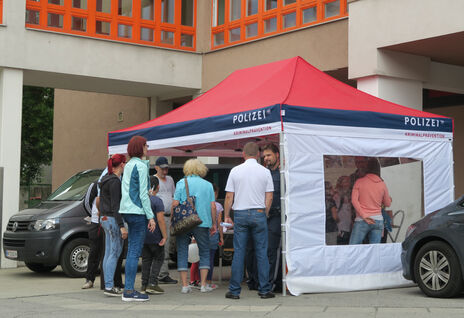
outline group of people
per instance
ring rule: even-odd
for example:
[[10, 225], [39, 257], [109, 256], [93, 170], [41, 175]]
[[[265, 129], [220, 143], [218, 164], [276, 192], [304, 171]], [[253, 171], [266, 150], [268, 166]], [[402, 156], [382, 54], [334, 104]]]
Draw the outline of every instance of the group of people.
[[372, 244], [386, 242], [386, 235], [384, 222], [385, 218], [390, 218], [385, 209], [391, 205], [392, 200], [389, 194], [388, 189], [380, 174], [380, 164], [377, 158], [373, 157], [355, 157], [355, 163], [357, 170], [349, 176], [342, 176], [338, 178], [335, 190], [329, 181], [325, 182], [326, 231], [326, 245], [333, 245], [359, 244], [366, 243]]
[[[104, 294], [110, 296], [121, 296], [123, 301], [145, 301], [149, 299], [148, 294], [164, 293], [159, 283], [178, 283], [169, 276], [168, 267], [169, 254], [165, 247], [169, 239], [171, 213], [177, 206], [187, 200], [186, 185], [190, 196], [195, 197], [195, 208], [202, 223], [187, 233], [176, 235], [177, 263], [182, 286], [181, 293], [191, 293], [193, 287], [197, 287], [203, 292], [209, 292], [218, 287], [211, 282], [215, 255], [218, 245], [223, 243], [223, 230], [220, 224], [224, 213], [224, 221], [234, 228], [234, 255], [232, 265], [232, 276], [226, 298], [238, 299], [240, 294], [248, 243], [252, 241], [255, 265], [253, 273], [249, 272], [249, 281], [255, 276], [254, 288], [261, 298], [274, 298], [273, 290], [279, 290], [281, 277], [279, 267], [280, 257], [280, 165], [278, 148], [272, 144], [266, 145], [263, 151], [266, 168], [259, 164], [260, 150], [256, 143], [247, 143], [243, 148], [244, 163], [232, 169], [227, 181], [224, 208], [217, 202], [218, 188], [204, 179], [209, 169], [198, 159], [190, 159], [185, 162], [183, 170], [185, 176], [174, 185], [173, 179], [167, 175], [169, 166], [166, 157], [159, 157], [155, 163], [156, 175], [150, 177], [148, 160], [142, 160], [147, 154], [148, 145], [145, 138], [135, 135], [129, 142], [127, 151], [130, 161], [122, 154], [112, 155], [98, 182], [90, 186], [85, 201], [92, 212], [92, 222], [89, 228], [91, 246], [86, 281], [83, 288], [92, 288], [99, 265], [99, 257], [102, 253], [101, 238], [104, 230], [104, 255], [102, 265], [102, 274], [104, 282]], [[197, 243], [200, 261], [192, 266], [190, 284], [187, 278], [189, 246], [193, 241]], [[138, 261], [142, 255], [142, 272], [141, 291], [136, 291], [134, 287]], [[125, 239], [128, 239], [124, 285], [121, 276], [122, 252]], [[234, 212], [232, 221], [231, 208]]]
[[[169, 276], [164, 247], [169, 237], [167, 223], [168, 216], [165, 211], [170, 212], [171, 201], [163, 202], [163, 195], [171, 189], [174, 193], [174, 183], [162, 173], [164, 164], [162, 158], [157, 165], [157, 174], [149, 177], [149, 161], [141, 159], [147, 156], [148, 145], [145, 138], [135, 135], [128, 144], [127, 152], [130, 160], [126, 162], [126, 156], [121, 154], [115, 154], [108, 159], [107, 166], [97, 183], [90, 186], [84, 201], [89, 205], [92, 212], [91, 224], [89, 228], [90, 252], [85, 284], [83, 289], [92, 288], [98, 268], [100, 255], [103, 254], [101, 246], [102, 236], [100, 230], [104, 230], [104, 255], [101, 269], [104, 282], [104, 294], [110, 296], [120, 296], [125, 301], [145, 301], [149, 299], [146, 292], [155, 293], [161, 293], [165, 292], [157, 285], [160, 281], [166, 283], [178, 283]], [[142, 254], [142, 292], [136, 291], [134, 287], [139, 258]], [[121, 276], [122, 252], [125, 239], [128, 239], [124, 285]]]

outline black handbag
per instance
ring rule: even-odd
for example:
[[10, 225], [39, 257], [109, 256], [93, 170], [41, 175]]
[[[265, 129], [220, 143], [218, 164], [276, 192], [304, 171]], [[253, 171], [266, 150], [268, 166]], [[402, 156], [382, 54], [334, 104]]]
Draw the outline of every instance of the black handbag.
[[186, 201], [180, 204], [174, 208], [171, 222], [170, 233], [173, 237], [174, 236], [181, 234], [187, 233], [194, 228], [203, 223], [198, 214], [195, 207], [195, 197], [189, 195], [189, 189], [187, 179], [185, 176], [185, 186], [187, 197]]

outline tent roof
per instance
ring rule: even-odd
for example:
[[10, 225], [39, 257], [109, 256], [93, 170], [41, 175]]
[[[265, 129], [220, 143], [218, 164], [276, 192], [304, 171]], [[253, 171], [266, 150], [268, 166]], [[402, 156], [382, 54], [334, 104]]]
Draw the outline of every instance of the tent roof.
[[[154, 154], [160, 149], [174, 148], [193, 155], [192, 150], [217, 147], [211, 144], [220, 141], [229, 141], [246, 138], [259, 137], [278, 133], [282, 130], [283, 122], [344, 127], [360, 127], [383, 128], [393, 130], [405, 130], [452, 133], [452, 119], [398, 105], [372, 96], [340, 82], [309, 64], [300, 57], [280, 61], [235, 71], [216, 86], [192, 101], [162, 116], [138, 125], [109, 133], [108, 138], [109, 153], [126, 152], [126, 146], [132, 136], [137, 135], [144, 136], [150, 143], [150, 155]], [[233, 149], [230, 144], [221, 149]], [[188, 146], [188, 150], [179, 148]]]
[[217, 116], [253, 110], [273, 105], [285, 104], [303, 107], [375, 112], [420, 117], [444, 117], [439, 115], [416, 110], [386, 101], [365, 93], [341, 82], [314, 67], [299, 56], [289, 59], [235, 71], [216, 86], [197, 98], [182, 106], [162, 116], [138, 125], [114, 132], [129, 131]]

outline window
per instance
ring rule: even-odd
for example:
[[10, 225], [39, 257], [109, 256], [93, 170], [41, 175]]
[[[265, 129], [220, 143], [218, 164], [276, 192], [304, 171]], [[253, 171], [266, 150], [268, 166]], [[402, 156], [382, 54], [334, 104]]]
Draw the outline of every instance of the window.
[[83, 9], [87, 9], [87, 0], [73, 0], [72, 3], [72, 7], [74, 8]]
[[123, 16], [128, 16], [128, 17], [132, 16], [132, 0], [118, 0], [118, 15]]
[[48, 0], [49, 5], [50, 4], [53, 4], [63, 6], [64, 4], [64, 0]]
[[302, 11], [303, 15], [303, 24], [309, 23], [313, 22], [317, 20], [317, 11], [316, 7], [312, 7], [305, 9]]
[[247, 16], [250, 16], [258, 13], [258, 0], [246, 0], [247, 2]]
[[187, 26], [193, 26], [194, 22], [194, 4], [193, 0], [182, 0], [181, 7], [181, 24]]
[[63, 26], [63, 15], [51, 13], [49, 13], [48, 16], [47, 25], [50, 27], [58, 28], [62, 28]]
[[274, 17], [266, 20], [264, 20], [264, 33], [271, 33], [276, 31], [277, 29], [277, 19], [278, 18]]
[[229, 41], [231, 42], [235, 42], [240, 40], [241, 38], [241, 29], [239, 26], [238, 28], [232, 29], [229, 32]]
[[277, 0], [266, 0], [266, 3], [265, 10], [271, 10], [277, 8]]
[[111, 23], [97, 20], [96, 23], [96, 32], [97, 34], [106, 35], [110, 35]]
[[223, 25], [225, 21], [225, 0], [215, 0], [214, 3], [213, 10], [214, 8], [215, 15], [213, 19], [213, 25], [216, 26]]
[[292, 31], [299, 28], [306, 27], [319, 24], [326, 21], [347, 17], [347, 0], [210, 0], [212, 3], [212, 15], [211, 46], [213, 49], [265, 37], [284, 32]]
[[283, 16], [283, 28], [285, 29], [290, 28], [296, 26], [296, 12], [292, 12], [292, 13], [287, 14]]
[[230, 20], [232, 21], [237, 20], [241, 18], [241, 0], [230, 0]]
[[162, 22], [166, 23], [170, 23], [173, 24], [174, 22], [175, 2], [175, 0], [162, 0]]
[[26, 13], [26, 24], [31, 24], [38, 25], [40, 20], [39, 21], [40, 13], [39, 11], [27, 10]]
[[73, 15], [72, 20], [72, 30], [84, 32], [86, 31], [86, 20], [85, 18], [75, 17]]
[[174, 44], [174, 32], [166, 31], [162, 31], [161, 36], [161, 42], [168, 44]]
[[149, 41], [150, 42], [154, 41], [154, 30], [150, 28], [146, 28], [142, 27], [140, 31], [140, 36], [141, 40], [145, 41]]
[[141, 3], [141, 18], [147, 20], [154, 20], [154, 0], [142, 0]]
[[257, 36], [258, 29], [258, 25], [257, 23], [253, 23], [246, 26], [246, 37], [249, 38]]
[[193, 35], [189, 34], [182, 34], [181, 37], [181, 46], [184, 47], [193, 47]]
[[123, 24], [119, 24], [118, 27], [118, 37], [125, 38], [132, 38], [132, 26], [127, 25]]
[[96, 0], [96, 11], [99, 12], [107, 13], [111, 13], [111, 0]]
[[[167, 47], [182, 50], [195, 51], [196, 39], [196, 14], [197, 0], [26, 0], [25, 22], [28, 28], [47, 30], [55, 32], [126, 42], [158, 47]], [[229, 0], [222, 0], [224, 10]], [[222, 21], [226, 20], [226, 16], [222, 16]]]
[[325, 3], [325, 9], [324, 7], [325, 14], [325, 18], [328, 18], [340, 15], [340, 0], [336, 0], [331, 2]]

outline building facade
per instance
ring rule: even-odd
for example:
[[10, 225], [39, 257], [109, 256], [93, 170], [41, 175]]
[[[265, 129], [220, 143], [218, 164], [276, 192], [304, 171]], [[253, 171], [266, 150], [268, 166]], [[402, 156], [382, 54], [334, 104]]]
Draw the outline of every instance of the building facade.
[[[23, 85], [55, 87], [54, 141], [52, 182], [54, 189], [76, 171], [104, 166], [106, 159], [106, 135], [108, 131], [127, 127], [160, 116], [210, 89], [235, 70], [300, 55], [316, 67], [344, 82], [374, 95], [406, 106], [455, 117], [455, 174], [456, 196], [464, 192], [463, 170], [458, 168], [464, 154], [459, 146], [464, 137], [464, 116], [459, 106], [464, 104], [464, 20], [459, 16], [464, 10], [464, 2], [455, 0], [198, 0], [0, 0], [0, 166], [3, 170], [1, 229], [5, 229], [9, 217], [18, 211], [19, 191], [20, 138], [21, 133], [21, 102]], [[15, 265], [4, 259], [2, 250], [1, 267]]]

